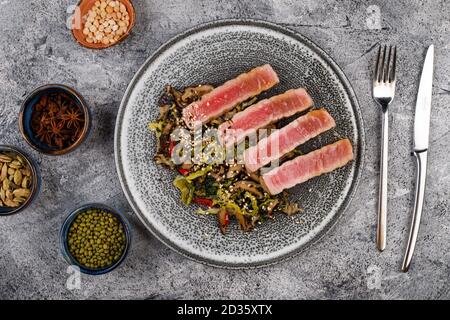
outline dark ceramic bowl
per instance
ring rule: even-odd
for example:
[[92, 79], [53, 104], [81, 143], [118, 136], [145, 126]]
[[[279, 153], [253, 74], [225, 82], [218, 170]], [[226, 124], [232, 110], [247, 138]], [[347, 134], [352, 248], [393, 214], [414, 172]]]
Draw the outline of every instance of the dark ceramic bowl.
[[0, 152], [11, 152], [20, 155], [25, 161], [29, 167], [31, 171], [31, 176], [32, 180], [31, 187], [31, 194], [27, 200], [20, 206], [15, 208], [3, 207], [0, 206], [0, 216], [5, 215], [9, 215], [21, 212], [26, 208], [33, 203], [33, 202], [37, 197], [40, 191], [41, 187], [41, 179], [40, 175], [39, 168], [34, 160], [27, 154], [22, 150], [16, 147], [4, 145], [0, 145]]
[[[79, 267], [80, 271], [86, 274], [93, 275], [99, 275], [107, 273], [118, 267], [125, 259], [128, 253], [131, 242], [131, 228], [129, 223], [124, 215], [118, 211], [102, 204], [96, 203], [89, 203], [91, 204], [86, 204], [78, 208], [70, 213], [64, 222], [60, 231], [60, 238], [62, 254], [67, 262], [71, 265]], [[85, 212], [90, 209], [99, 209], [112, 214], [118, 219], [123, 226], [125, 234], [126, 240], [125, 248], [119, 260], [111, 265], [107, 267], [99, 269], [91, 269], [81, 265], [69, 251], [67, 240], [70, 227], [78, 214]]]
[[[40, 87], [36, 89], [27, 97], [22, 106], [19, 116], [19, 128], [23, 137], [31, 147], [40, 152], [49, 155], [62, 155], [71, 152], [81, 145], [86, 138], [89, 132], [91, 123], [91, 117], [89, 109], [83, 97], [75, 90], [67, 86], [59, 84], [48, 84]], [[74, 143], [67, 147], [62, 149], [54, 147], [52, 147], [41, 141], [36, 137], [31, 128], [31, 124], [33, 108], [39, 101], [41, 97], [53, 93], [63, 93], [70, 97], [79, 108], [85, 118], [84, 126], [80, 135]]]

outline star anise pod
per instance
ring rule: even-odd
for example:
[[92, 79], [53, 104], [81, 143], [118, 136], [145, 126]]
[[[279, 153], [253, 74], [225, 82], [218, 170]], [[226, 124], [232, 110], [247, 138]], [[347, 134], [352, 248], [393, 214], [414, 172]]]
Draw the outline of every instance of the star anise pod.
[[84, 119], [80, 111], [78, 110], [73, 109], [69, 109], [63, 114], [62, 119], [67, 122], [66, 123], [66, 127], [69, 129], [73, 128], [77, 130], [80, 126], [80, 125], [84, 120]]

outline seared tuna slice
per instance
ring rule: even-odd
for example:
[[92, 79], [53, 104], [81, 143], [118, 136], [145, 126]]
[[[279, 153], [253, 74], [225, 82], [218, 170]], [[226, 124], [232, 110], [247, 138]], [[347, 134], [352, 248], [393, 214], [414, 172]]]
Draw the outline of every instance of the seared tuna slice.
[[351, 143], [348, 139], [344, 139], [332, 144], [331, 144], [307, 154], [298, 157], [285, 163], [281, 166], [265, 174], [261, 178], [261, 182], [268, 192], [273, 195], [280, 193], [284, 190], [306, 181], [310, 179], [332, 171], [336, 169], [344, 166], [353, 159], [353, 151]]
[[298, 146], [326, 131], [336, 126], [334, 119], [325, 109], [321, 109], [312, 111], [296, 119], [284, 127], [259, 141], [258, 144], [246, 150], [244, 157], [246, 169], [250, 172], [254, 172], [272, 161], [280, 158], [285, 154], [293, 150]]
[[228, 81], [202, 97], [200, 100], [192, 103], [183, 110], [183, 119], [187, 126], [192, 129], [195, 123], [199, 123], [203, 124], [222, 115], [240, 103], [245, 101], [269, 89], [280, 82], [276, 72], [267, 64], [253, 69], [246, 73], [240, 75], [236, 78]]
[[[261, 101], [234, 115], [230, 121], [222, 124], [219, 128], [225, 143], [228, 146], [234, 143], [240, 143], [245, 137], [255, 133], [257, 129], [265, 127], [271, 123], [276, 122], [284, 118], [288, 117], [305, 110], [313, 105], [313, 101], [304, 88], [289, 90], [282, 94]], [[225, 135], [225, 130], [227, 130]]]

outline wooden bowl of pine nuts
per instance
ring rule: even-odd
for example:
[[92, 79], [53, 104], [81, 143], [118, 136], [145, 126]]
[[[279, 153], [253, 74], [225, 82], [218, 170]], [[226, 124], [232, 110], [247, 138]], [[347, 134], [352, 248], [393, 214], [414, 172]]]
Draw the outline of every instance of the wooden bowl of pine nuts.
[[72, 33], [77, 42], [84, 47], [92, 49], [103, 49], [108, 48], [121, 42], [128, 36], [135, 24], [136, 18], [135, 8], [130, 0], [81, 0], [78, 5], [72, 20]]

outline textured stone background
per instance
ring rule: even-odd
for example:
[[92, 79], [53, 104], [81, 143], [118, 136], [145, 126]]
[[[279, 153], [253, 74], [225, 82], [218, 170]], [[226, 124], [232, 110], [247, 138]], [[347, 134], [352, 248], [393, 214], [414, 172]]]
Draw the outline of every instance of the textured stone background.
[[[287, 299], [322, 298], [394, 299], [403, 298], [450, 298], [450, 223], [449, 196], [450, 186], [449, 157], [450, 51], [450, 5], [444, 1], [312, 1], [277, 0], [253, 1], [135, 0], [137, 24], [131, 37], [111, 50], [91, 51], [77, 46], [65, 26], [66, 10], [73, 0], [0, 0], [0, 143], [22, 146], [40, 162], [44, 183], [39, 200], [24, 213], [0, 218], [0, 298], [53, 298], [62, 299], [107, 298], [152, 298], [162, 299], [185, 298], [264, 298]], [[291, 261], [268, 268], [244, 271], [228, 271], [205, 266], [186, 259], [168, 249], [146, 232], [130, 209], [121, 191], [114, 165], [113, 134], [117, 110], [125, 88], [138, 68], [158, 46], [180, 32], [201, 23], [219, 19], [240, 17], [263, 19], [287, 26], [309, 37], [329, 53], [346, 72], [359, 98], [364, 118], [367, 141], [366, 164], [357, 196], [341, 220], [322, 241]], [[59, 251], [58, 231], [69, 209], [90, 201], [104, 202], [125, 211], [134, 226], [134, 241], [129, 257], [119, 269], [107, 275], [95, 277], [82, 276], [81, 288], [73, 291], [66, 289], [67, 266]], [[59, 157], [47, 157], [32, 151], [20, 136], [17, 123], [18, 112], [25, 95], [34, 88], [45, 83], [65, 83], [79, 90], [89, 102], [94, 115], [93, 131], [88, 141], [74, 153]], [[413, 195], [414, 160], [411, 156], [413, 115], [420, 71], [426, 46], [433, 42], [436, 47], [431, 147], [426, 204], [413, 267], [407, 275], [399, 272], [409, 226]], [[388, 249], [381, 255], [375, 249], [376, 192], [378, 172], [380, 113], [371, 96], [371, 72], [376, 51], [375, 46], [378, 42], [395, 44], [399, 47], [398, 88], [391, 115]], [[371, 18], [378, 7], [381, 15], [380, 25], [372, 23]]]

